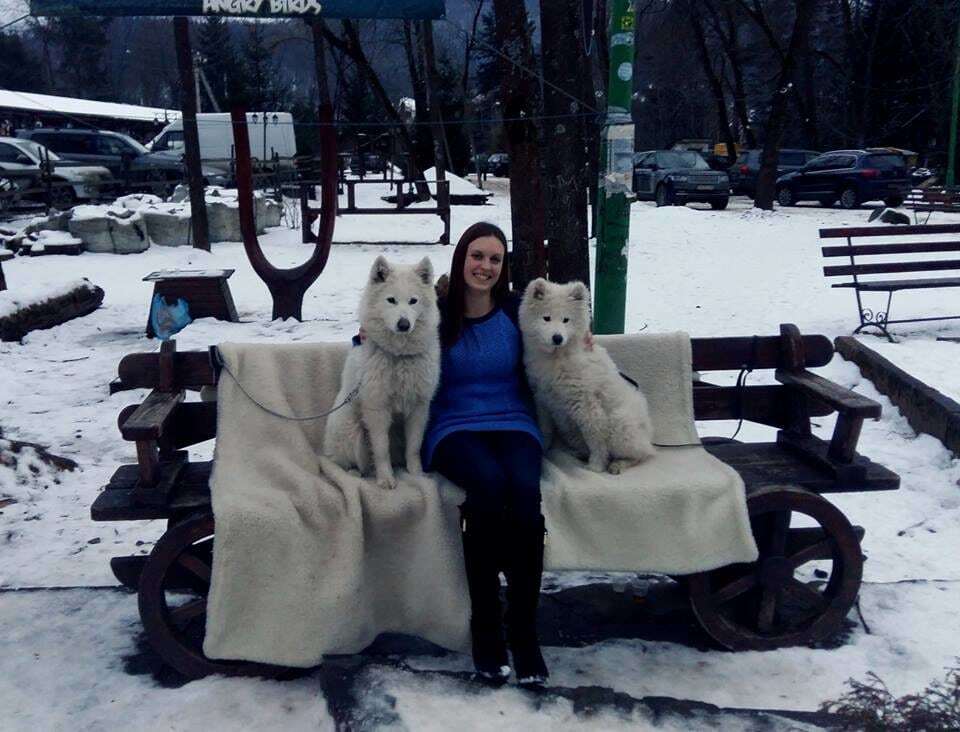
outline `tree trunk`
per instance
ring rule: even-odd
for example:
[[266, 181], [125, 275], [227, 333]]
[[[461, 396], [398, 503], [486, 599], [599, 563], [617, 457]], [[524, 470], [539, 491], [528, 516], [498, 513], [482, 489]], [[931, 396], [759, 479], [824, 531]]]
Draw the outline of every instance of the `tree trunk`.
[[435, 164], [434, 155], [433, 141], [429, 125], [426, 83], [426, 75], [418, 63], [411, 26], [413, 21], [403, 20], [404, 45], [413, 92], [415, 105], [414, 118], [415, 125], [414, 134], [414, 151], [415, 163], [418, 170], [425, 170]]
[[197, 121], [196, 88], [189, 32], [189, 20], [183, 16], [174, 17], [174, 25], [177, 61], [179, 74], [185, 157], [191, 207], [191, 223], [194, 248], [210, 251], [208, 220], [205, 202], [205, 189], [202, 172]]
[[496, 42], [510, 60], [500, 56], [500, 96], [510, 164], [510, 182], [513, 258], [513, 288], [519, 292], [534, 278], [547, 275], [544, 243], [544, 217], [538, 134], [537, 126], [531, 119], [537, 112], [537, 87], [528, 71], [521, 70], [517, 64], [530, 71], [534, 66], [532, 46], [524, 4], [511, 0], [494, 0]]
[[724, 7], [724, 16], [723, 21], [727, 31], [722, 34], [724, 50], [730, 65], [733, 82], [732, 87], [734, 111], [739, 120], [745, 145], [749, 150], [757, 147], [757, 141], [750, 119], [746, 99], [743, 68], [743, 62], [740, 49], [739, 23], [734, 13], [731, 0], [726, 0]]
[[429, 110], [433, 136], [434, 157], [437, 180], [445, 180], [445, 171], [450, 168], [449, 147], [441, 117], [439, 100], [437, 94], [440, 84], [436, 68], [434, 48], [432, 21], [424, 20], [421, 26], [421, 36], [426, 82], [427, 102]]
[[590, 286], [587, 220], [587, 159], [582, 118], [562, 115], [580, 115], [586, 110], [553, 87], [568, 90], [582, 89], [590, 78], [588, 61], [583, 52], [583, 40], [579, 22], [580, 0], [540, 0], [541, 43], [544, 84], [544, 100], [543, 149], [550, 152], [545, 156], [545, 174], [546, 232], [549, 242], [548, 269], [551, 280], [557, 282], [581, 281]]
[[727, 149], [728, 164], [732, 165], [736, 160], [736, 147], [727, 112], [726, 101], [721, 78], [718, 72], [714, 69], [704, 30], [699, 17], [700, 12], [693, 0], [687, 0], [686, 8], [699, 60], [714, 99], [717, 116], [718, 129]]
[[[782, 56], [781, 63], [773, 93], [758, 177], [754, 204], [757, 208], [772, 210], [776, 192], [775, 188], [780, 144], [784, 128], [787, 108], [789, 85], [794, 77], [797, 54], [806, 42], [816, 0], [796, 0], [796, 13], [788, 47]], [[757, 22], [766, 22], [764, 17]], [[765, 29], [769, 31], [768, 23]]]

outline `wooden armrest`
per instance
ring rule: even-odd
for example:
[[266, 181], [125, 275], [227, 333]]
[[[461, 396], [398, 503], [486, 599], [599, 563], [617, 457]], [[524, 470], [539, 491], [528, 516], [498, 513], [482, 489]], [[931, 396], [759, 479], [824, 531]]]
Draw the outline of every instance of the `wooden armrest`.
[[132, 441], [158, 440], [163, 434], [167, 422], [184, 397], [184, 391], [170, 392], [165, 392], [154, 390], [147, 397], [121, 426], [120, 430], [124, 439]]
[[774, 376], [780, 383], [798, 388], [817, 397], [839, 412], [850, 416], [864, 418], [879, 418], [881, 414], [881, 404], [806, 370], [789, 370], [777, 369]]

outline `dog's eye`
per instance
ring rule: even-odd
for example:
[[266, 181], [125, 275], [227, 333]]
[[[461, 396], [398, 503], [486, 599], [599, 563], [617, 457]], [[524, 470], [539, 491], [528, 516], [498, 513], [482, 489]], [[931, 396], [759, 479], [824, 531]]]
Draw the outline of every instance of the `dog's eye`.
[[418, 301], [418, 299], [416, 298], [412, 298], [409, 300], [409, 304], [412, 305], [416, 304]]
[[388, 299], [387, 297], [387, 302], [394, 305], [397, 304], [397, 299], [393, 297], [389, 297]]
[[570, 319], [568, 318], [563, 318], [563, 323], [568, 323]]
[[544, 321], [546, 322], [550, 322], [551, 320], [551, 316], [543, 316]]

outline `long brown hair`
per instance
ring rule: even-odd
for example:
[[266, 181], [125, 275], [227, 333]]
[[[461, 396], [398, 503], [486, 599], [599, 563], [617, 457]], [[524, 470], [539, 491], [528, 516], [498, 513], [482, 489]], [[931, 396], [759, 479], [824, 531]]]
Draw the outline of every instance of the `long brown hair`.
[[466, 288], [464, 274], [465, 261], [470, 244], [477, 239], [490, 236], [497, 238], [504, 246], [504, 255], [500, 276], [491, 292], [495, 307], [501, 305], [509, 295], [509, 285], [510, 281], [508, 247], [506, 236], [498, 226], [487, 222], [479, 222], [470, 226], [459, 239], [452, 258], [449, 287], [443, 308], [441, 334], [442, 344], [447, 347], [452, 346], [458, 339], [462, 331], [464, 317]]

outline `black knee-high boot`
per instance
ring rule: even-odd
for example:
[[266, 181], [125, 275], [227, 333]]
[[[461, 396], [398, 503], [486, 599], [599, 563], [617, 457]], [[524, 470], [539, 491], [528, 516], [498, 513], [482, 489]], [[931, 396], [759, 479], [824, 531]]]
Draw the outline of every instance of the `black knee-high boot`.
[[494, 683], [503, 683], [509, 676], [510, 671], [504, 639], [503, 630], [499, 572], [501, 551], [498, 546], [502, 536], [502, 522], [499, 517], [487, 516], [468, 511], [461, 508], [461, 524], [466, 573], [471, 601], [471, 629], [473, 658], [476, 671], [485, 679]]
[[549, 674], [540, 649], [536, 625], [543, 567], [545, 524], [541, 514], [533, 521], [511, 521], [508, 527], [509, 549], [505, 558], [505, 572], [507, 580], [507, 632], [515, 673], [520, 684], [542, 685]]

